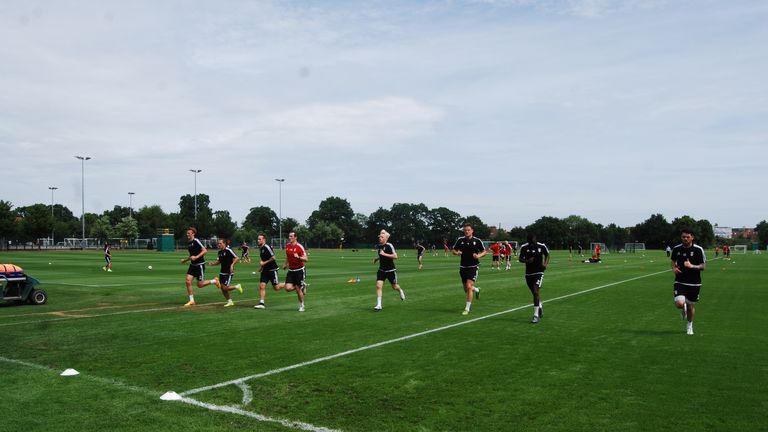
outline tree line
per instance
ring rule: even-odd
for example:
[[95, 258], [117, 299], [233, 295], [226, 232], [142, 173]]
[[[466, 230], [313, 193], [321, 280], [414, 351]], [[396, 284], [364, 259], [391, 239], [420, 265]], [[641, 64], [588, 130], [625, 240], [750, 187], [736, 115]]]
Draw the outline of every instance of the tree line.
[[[104, 242], [113, 239], [155, 238], [164, 229], [172, 229], [177, 240], [182, 241], [187, 227], [195, 225], [201, 238], [215, 237], [232, 239], [234, 243], [254, 242], [258, 233], [263, 232], [272, 239], [295, 229], [302, 243], [309, 247], [362, 247], [374, 243], [380, 230], [385, 228], [392, 234], [390, 241], [400, 247], [409, 247], [417, 241], [440, 248], [447, 241], [450, 246], [459, 235], [464, 223], [472, 223], [477, 237], [486, 240], [507, 240], [523, 242], [529, 232], [535, 233], [540, 241], [555, 249], [581, 245], [586, 248], [592, 242], [601, 242], [613, 249], [622, 248], [625, 243], [642, 242], [650, 249], [658, 249], [679, 243], [679, 229], [685, 225], [697, 232], [697, 242], [704, 247], [711, 247], [724, 240], [715, 238], [712, 224], [706, 219], [696, 220], [689, 216], [681, 216], [669, 221], [661, 214], [653, 214], [646, 220], [632, 227], [620, 227], [613, 223], [605, 226], [576, 215], [560, 218], [544, 216], [524, 227], [519, 226], [505, 230], [487, 225], [476, 215], [462, 215], [446, 207], [430, 208], [423, 204], [395, 203], [388, 209], [381, 207], [369, 215], [354, 212], [347, 199], [333, 196], [324, 199], [303, 224], [290, 216], [280, 221], [274, 210], [266, 206], [253, 207], [241, 223], [234, 221], [227, 210], [211, 210], [209, 195], [197, 194], [197, 212], [195, 212], [195, 196], [187, 194], [180, 197], [177, 212], [166, 213], [157, 205], [145, 206], [134, 211], [127, 207], [117, 206], [100, 214], [88, 213], [84, 215], [86, 230], [85, 236]], [[4, 246], [10, 241], [20, 243], [35, 242], [39, 239], [53, 237], [54, 242], [82, 237], [82, 222], [64, 205], [35, 204], [14, 209], [12, 203], [0, 200], [0, 237]], [[763, 248], [768, 242], [768, 222], [762, 221], [757, 227]]]

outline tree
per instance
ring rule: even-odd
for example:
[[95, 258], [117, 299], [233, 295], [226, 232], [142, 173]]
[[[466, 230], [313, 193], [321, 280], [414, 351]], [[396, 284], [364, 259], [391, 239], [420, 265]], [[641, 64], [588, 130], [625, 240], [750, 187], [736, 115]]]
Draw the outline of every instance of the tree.
[[659, 214], [653, 214], [650, 218], [630, 229], [630, 237], [633, 242], [640, 242], [645, 243], [648, 249], [663, 249], [672, 242], [677, 240], [673, 240], [673, 230], [671, 224], [667, 222], [663, 215]]
[[422, 241], [428, 237], [428, 221], [429, 211], [425, 204], [416, 204], [394, 203], [389, 213], [391, 218], [391, 236], [390, 241], [395, 244], [404, 245], [412, 245], [416, 241]]
[[228, 211], [217, 211], [214, 213], [213, 226], [213, 232], [217, 237], [221, 238], [232, 239], [237, 229], [236, 223], [232, 221], [231, 217]]
[[344, 234], [338, 226], [331, 222], [318, 221], [315, 225], [313, 229], [310, 229], [310, 239], [319, 247], [329, 247], [334, 248], [338, 246]]
[[114, 226], [121, 222], [124, 217], [130, 216], [130, 208], [121, 206], [115, 205], [112, 210], [104, 211], [102, 215], [103, 216], [105, 215], [109, 217], [110, 223]]
[[756, 227], [758, 238], [760, 242], [760, 247], [765, 248], [768, 244], [768, 221], [764, 220], [758, 223]]
[[357, 224], [354, 213], [349, 202], [345, 199], [331, 196], [321, 201], [317, 211], [316, 209], [307, 220], [307, 224], [311, 232], [321, 222], [335, 225], [340, 229], [347, 240], [351, 242], [358, 241], [359, 239], [352, 237], [357, 233], [361, 232], [361, 228]]
[[35, 204], [30, 206], [20, 208], [19, 213], [22, 217], [20, 233], [23, 240], [30, 241], [49, 236], [53, 227], [53, 220], [51, 213], [50, 206], [43, 204]]
[[537, 241], [555, 246], [561, 244], [562, 240], [569, 237], [569, 227], [565, 221], [551, 216], [544, 216], [535, 221], [534, 223], [526, 227], [526, 235], [532, 233], [536, 235]]
[[16, 217], [16, 213], [13, 209], [13, 206], [11, 202], [0, 200], [0, 242], [0, 250], [7, 246], [7, 239], [15, 235], [17, 227], [15, 221]]
[[139, 232], [138, 236], [141, 238], [151, 238], [157, 236], [158, 231], [165, 228], [171, 228], [172, 226], [169, 216], [163, 211], [159, 205], [153, 205], [151, 206], [145, 206], [134, 212], [134, 217], [137, 222]]
[[197, 194], [197, 216], [195, 219], [195, 196], [187, 194], [180, 197], [179, 206], [179, 219], [175, 222], [180, 226], [185, 226], [181, 233], [177, 228], [175, 231], [176, 238], [183, 238], [187, 227], [192, 226], [196, 228], [200, 238], [207, 238], [212, 234], [213, 220], [213, 212], [210, 207], [210, 197], [206, 194]]
[[473, 215], [465, 217], [461, 223], [461, 225], [468, 223], [472, 225], [473, 229], [473, 235], [481, 239], [487, 240], [490, 235], [490, 227], [484, 223], [478, 216]]
[[137, 238], [139, 233], [137, 221], [133, 217], [127, 216], [121, 219], [113, 229], [113, 235], [122, 238], [129, 240]]
[[112, 226], [110, 222], [109, 216], [104, 215], [96, 220], [95, 222], [90, 225], [90, 237], [95, 238], [101, 242], [104, 242], [113, 237], [113, 230]]
[[278, 233], [279, 221], [278, 215], [270, 208], [266, 206], [260, 206], [251, 208], [243, 223], [243, 228], [258, 232], [263, 232], [270, 237], [277, 237]]
[[431, 244], [441, 245], [446, 239], [451, 247], [454, 240], [460, 236], [461, 227], [460, 222], [461, 217], [460, 214], [445, 207], [440, 207], [430, 210], [427, 219], [428, 226], [430, 234], [428, 240]]
[[695, 235], [695, 242], [706, 249], [714, 243], [714, 231], [711, 224], [706, 220], [697, 221], [692, 217], [685, 215], [673, 220], [670, 226], [669, 239], [667, 244], [673, 245], [679, 243], [680, 239], [680, 230], [685, 227], [692, 229]]
[[382, 229], [389, 231], [392, 231], [392, 219], [390, 211], [381, 207], [380, 207], [368, 216], [363, 230], [364, 234], [364, 238], [363, 242], [367, 244], [373, 244], [377, 242], [376, 239]]

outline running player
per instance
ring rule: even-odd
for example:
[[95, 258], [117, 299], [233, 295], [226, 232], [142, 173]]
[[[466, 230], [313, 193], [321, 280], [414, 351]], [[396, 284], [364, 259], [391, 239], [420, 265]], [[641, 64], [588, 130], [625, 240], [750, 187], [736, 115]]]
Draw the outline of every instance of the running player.
[[248, 242], [243, 242], [240, 247], [241, 251], [241, 255], [240, 260], [241, 261], [245, 263], [250, 263], [251, 261], [249, 253], [249, 247], [247, 243]]
[[197, 231], [193, 226], [187, 229], [186, 234], [188, 241], [188, 250], [189, 256], [181, 260], [182, 264], [190, 262], [187, 272], [185, 280], [186, 289], [190, 300], [183, 306], [187, 307], [196, 305], [194, 298], [192, 286], [192, 280], [196, 278], [198, 280], [197, 287], [201, 288], [208, 285], [217, 283], [216, 279], [209, 280], [205, 280], [205, 256], [207, 250], [196, 236]]
[[675, 306], [680, 309], [683, 319], [687, 321], [687, 335], [694, 335], [693, 322], [695, 314], [695, 305], [698, 301], [701, 287], [701, 273], [706, 267], [706, 258], [704, 250], [701, 246], [694, 244], [694, 235], [691, 229], [684, 227], [681, 231], [681, 239], [682, 243], [677, 245], [672, 249], [671, 260], [672, 269], [675, 274], [674, 291]]
[[[382, 230], [378, 237], [379, 243], [377, 246], [377, 258], [373, 259], [373, 263], [379, 262], [379, 268], [377, 272], [376, 287], [377, 303], [373, 311], [381, 311], [382, 307], [382, 293], [383, 285], [385, 280], [389, 281], [393, 290], [398, 291], [401, 301], [405, 301], [405, 293], [399, 285], [397, 281], [397, 275], [394, 260], [398, 259], [398, 256], [393, 245], [388, 242], [390, 235], [387, 231]], [[417, 241], [417, 247], [421, 246]], [[424, 249], [422, 245], [422, 254]]]
[[106, 263], [106, 264], [103, 268], [102, 267], [103, 271], [112, 272], [112, 264], [111, 247], [110, 243], [106, 242], [104, 246], [104, 256]]
[[302, 245], [297, 242], [297, 234], [292, 230], [288, 235], [288, 243], [285, 248], [287, 260], [283, 267], [284, 269], [288, 269], [286, 276], [286, 282], [278, 285], [278, 290], [284, 288], [287, 292], [296, 291], [299, 303], [299, 312], [305, 312], [305, 306], [304, 301], [306, 288], [305, 277], [305, 268], [304, 264], [308, 259], [306, 252]]
[[548, 248], [542, 243], [537, 242], [535, 234], [528, 234], [527, 238], [527, 242], [520, 247], [519, 262], [526, 264], [525, 274], [525, 278], [527, 285], [533, 296], [534, 313], [531, 323], [538, 323], [543, 316], [543, 307], [540, 300], [540, 290], [543, 280], [544, 273], [549, 263], [550, 258]]
[[210, 265], [221, 265], [218, 280], [213, 281], [221, 291], [227, 301], [223, 307], [230, 307], [235, 305], [231, 298], [230, 291], [237, 290], [242, 294], [243, 290], [241, 284], [232, 285], [234, 273], [234, 266], [239, 260], [235, 252], [229, 247], [229, 241], [226, 239], [219, 239], [217, 243], [218, 251], [218, 260], [207, 263]]
[[479, 287], [475, 287], [480, 263], [479, 259], [485, 256], [487, 252], [480, 239], [473, 237], [473, 227], [468, 223], [463, 226], [464, 236], [457, 239], [452, 249], [452, 254], [460, 256], [460, 274], [462, 281], [463, 288], [466, 294], [466, 303], [465, 308], [462, 312], [462, 315], [469, 315], [471, 308], [473, 295], [479, 300]]
[[505, 270], [508, 270], [507, 271], [511, 269], [511, 258], [513, 249], [511, 244], [507, 241], [505, 240], [503, 245], [502, 246], [504, 254], [505, 260]]
[[[426, 249], [419, 241], [417, 241], [415, 246], [417, 254], [418, 270], [422, 270], [423, 268], [423, 255]], [[387, 238], [389, 238], [388, 232], [387, 234]], [[383, 231], [382, 234], [387, 232]], [[380, 236], [378, 237], [381, 237], [381, 233]]]
[[492, 253], [492, 264], [491, 269], [500, 270], [500, 262], [501, 246], [499, 242], [493, 242], [489, 247]]
[[275, 254], [272, 248], [267, 243], [267, 239], [265, 233], [258, 233], [257, 242], [260, 248], [260, 260], [259, 265], [260, 277], [259, 290], [260, 300], [258, 304], [253, 307], [257, 309], [265, 309], [265, 298], [266, 286], [268, 282], [272, 284], [274, 290], [278, 290], [278, 266], [275, 259]]

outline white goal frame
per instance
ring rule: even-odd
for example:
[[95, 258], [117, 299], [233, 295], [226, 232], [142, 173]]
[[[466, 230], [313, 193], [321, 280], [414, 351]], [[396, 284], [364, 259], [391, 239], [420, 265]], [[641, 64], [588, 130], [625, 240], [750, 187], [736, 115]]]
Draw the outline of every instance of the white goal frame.
[[731, 254], [741, 254], [746, 255], [747, 253], [747, 245], [735, 245], [731, 247]]
[[645, 243], [625, 243], [624, 248], [625, 252], [629, 253], [632, 252], [645, 252], [646, 248]]
[[600, 245], [600, 251], [601, 255], [610, 253], [605, 243], [601, 242], [591, 242], [590, 245], [589, 253], [592, 254], [594, 253], [596, 245]]

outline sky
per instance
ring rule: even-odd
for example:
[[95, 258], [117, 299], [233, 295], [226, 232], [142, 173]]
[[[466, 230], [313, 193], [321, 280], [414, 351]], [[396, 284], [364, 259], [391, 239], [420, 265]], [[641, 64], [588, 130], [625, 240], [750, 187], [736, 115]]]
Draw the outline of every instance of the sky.
[[[444, 207], [504, 228], [525, 226], [544, 216], [580, 215], [596, 223], [633, 226], [660, 212], [669, 220], [686, 215], [722, 226], [750, 227], [768, 218], [763, 190], [768, 182], [768, 2], [761, 0], [538, 0], [352, 1], [0, 1], [0, 153], [4, 171], [0, 179], [0, 199], [19, 207], [39, 203], [56, 202], [80, 215], [85, 179], [84, 211], [98, 213], [120, 206], [160, 205], [165, 212], [176, 212], [181, 195], [199, 193], [210, 195], [212, 210], [226, 210], [240, 223], [252, 207], [265, 206], [303, 223], [327, 196], [346, 198], [355, 212], [367, 215], [397, 203], [423, 203], [430, 208]], [[76, 155], [92, 157], [83, 167]]]

